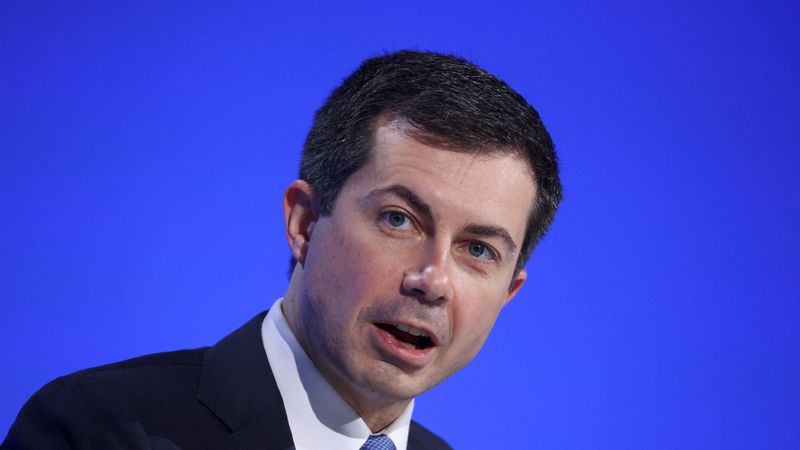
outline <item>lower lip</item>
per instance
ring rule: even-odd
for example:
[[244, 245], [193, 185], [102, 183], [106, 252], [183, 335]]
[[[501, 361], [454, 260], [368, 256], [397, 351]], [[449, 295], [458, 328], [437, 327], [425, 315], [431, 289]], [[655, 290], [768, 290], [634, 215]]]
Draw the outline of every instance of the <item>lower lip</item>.
[[396, 338], [390, 333], [374, 325], [373, 326], [374, 333], [372, 335], [377, 346], [385, 354], [394, 360], [389, 362], [398, 362], [414, 368], [423, 368], [432, 358], [435, 347], [429, 347], [422, 349], [410, 348]]

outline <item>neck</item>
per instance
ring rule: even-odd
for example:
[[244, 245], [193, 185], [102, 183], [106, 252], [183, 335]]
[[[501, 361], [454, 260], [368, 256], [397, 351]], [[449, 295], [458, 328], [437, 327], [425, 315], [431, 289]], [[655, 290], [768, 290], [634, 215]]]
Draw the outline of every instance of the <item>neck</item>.
[[349, 386], [343, 386], [339, 379], [321, 372], [326, 379], [337, 392], [362, 419], [366, 424], [372, 433], [377, 433], [383, 430], [390, 425], [400, 417], [408, 406], [411, 400], [406, 400], [398, 401], [395, 399], [391, 400], [377, 399], [361, 395], [349, 388]]

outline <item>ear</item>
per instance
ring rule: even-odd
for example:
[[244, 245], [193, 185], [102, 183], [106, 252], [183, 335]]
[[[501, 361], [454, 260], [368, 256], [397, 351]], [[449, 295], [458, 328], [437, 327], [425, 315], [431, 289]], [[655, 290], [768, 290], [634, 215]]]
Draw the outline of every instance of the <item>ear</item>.
[[314, 203], [314, 192], [312, 188], [306, 181], [298, 179], [292, 182], [285, 191], [283, 199], [283, 206], [285, 219], [286, 235], [293, 257], [299, 262], [304, 262], [313, 228], [317, 218], [317, 212]]
[[527, 278], [527, 272], [525, 268], [521, 268], [518, 272], [515, 277], [512, 281], [504, 302], [504, 307], [514, 297], [522, 286], [524, 282]]

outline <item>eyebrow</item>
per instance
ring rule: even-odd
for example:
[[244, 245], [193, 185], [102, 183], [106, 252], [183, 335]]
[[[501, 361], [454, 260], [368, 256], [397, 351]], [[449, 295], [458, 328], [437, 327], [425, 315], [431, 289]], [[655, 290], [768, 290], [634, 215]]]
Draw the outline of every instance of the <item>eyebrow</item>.
[[[401, 185], [393, 185], [388, 187], [372, 191], [367, 197], [369, 201], [378, 196], [388, 194], [394, 194], [408, 202], [428, 222], [432, 221], [433, 216], [431, 207], [415, 193], [406, 187]], [[501, 239], [511, 254], [515, 252], [517, 246], [510, 234], [506, 229], [497, 226], [474, 224], [468, 224], [464, 229], [467, 233], [485, 237], [496, 237]]]

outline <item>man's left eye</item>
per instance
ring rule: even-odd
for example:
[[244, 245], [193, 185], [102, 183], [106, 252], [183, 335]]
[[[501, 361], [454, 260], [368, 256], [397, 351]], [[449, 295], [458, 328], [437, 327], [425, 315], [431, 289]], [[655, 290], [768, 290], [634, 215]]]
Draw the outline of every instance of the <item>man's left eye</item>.
[[401, 212], [397, 211], [387, 211], [382, 214], [383, 220], [389, 224], [392, 228], [406, 229], [410, 227], [412, 223], [411, 219], [405, 214]]
[[473, 241], [468, 243], [467, 250], [470, 255], [476, 258], [488, 260], [490, 259], [494, 259], [494, 255], [492, 251], [484, 243]]

